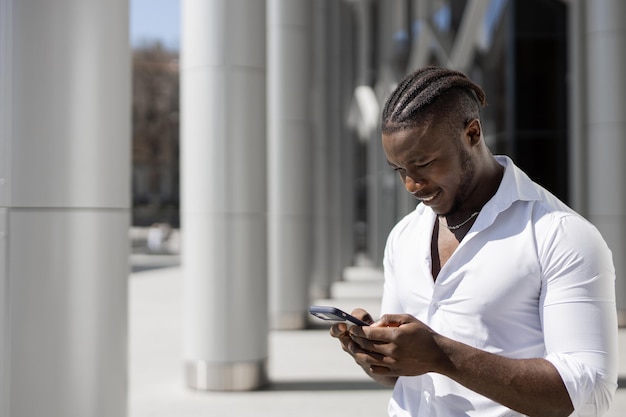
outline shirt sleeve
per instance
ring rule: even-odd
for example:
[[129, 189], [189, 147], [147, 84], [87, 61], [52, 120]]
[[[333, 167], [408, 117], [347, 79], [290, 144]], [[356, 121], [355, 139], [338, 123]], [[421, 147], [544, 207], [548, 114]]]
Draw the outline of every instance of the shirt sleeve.
[[547, 358], [560, 373], [575, 409], [573, 416], [584, 417], [599, 417], [605, 414], [610, 405], [617, 387], [617, 319], [615, 297], [615, 274], [611, 252], [596, 228], [584, 219], [574, 215], [567, 215], [552, 220], [546, 239], [538, 247], [542, 265], [542, 282], [541, 309]]

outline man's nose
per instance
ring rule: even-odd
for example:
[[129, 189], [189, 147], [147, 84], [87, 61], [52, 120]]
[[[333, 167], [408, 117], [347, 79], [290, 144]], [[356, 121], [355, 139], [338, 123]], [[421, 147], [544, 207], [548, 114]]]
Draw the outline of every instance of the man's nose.
[[418, 179], [417, 180], [412, 177], [408, 175], [404, 178], [405, 187], [406, 189], [409, 193], [414, 194], [424, 188], [425, 182], [424, 180]]

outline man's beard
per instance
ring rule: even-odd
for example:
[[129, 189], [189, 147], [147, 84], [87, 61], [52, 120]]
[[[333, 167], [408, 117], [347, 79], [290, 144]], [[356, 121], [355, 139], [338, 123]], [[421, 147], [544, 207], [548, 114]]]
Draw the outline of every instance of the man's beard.
[[468, 197], [470, 187], [475, 175], [475, 166], [471, 159], [470, 153], [459, 144], [459, 157], [462, 171], [462, 175], [452, 207], [444, 216], [449, 216], [455, 213]]

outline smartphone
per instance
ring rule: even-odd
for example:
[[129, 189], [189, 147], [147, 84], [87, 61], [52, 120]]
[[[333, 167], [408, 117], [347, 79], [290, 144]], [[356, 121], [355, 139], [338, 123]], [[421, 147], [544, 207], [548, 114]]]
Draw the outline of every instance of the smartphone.
[[309, 313], [316, 317], [327, 321], [336, 322], [345, 322], [348, 326], [353, 325], [364, 326], [368, 326], [369, 324], [339, 309], [334, 307], [324, 306], [309, 306]]

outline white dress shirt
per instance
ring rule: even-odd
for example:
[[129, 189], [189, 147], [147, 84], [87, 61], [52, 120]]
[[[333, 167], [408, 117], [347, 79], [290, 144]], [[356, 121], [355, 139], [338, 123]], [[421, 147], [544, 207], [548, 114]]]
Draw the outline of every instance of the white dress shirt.
[[[434, 281], [431, 270], [431, 238], [436, 214], [422, 203], [394, 227], [387, 241], [384, 260], [385, 278], [382, 313], [409, 313], [443, 335], [485, 351], [511, 358], [546, 358], [554, 365], [562, 377], [575, 409], [573, 416], [602, 416], [607, 410], [617, 387], [617, 324], [615, 298], [615, 273], [610, 250], [595, 227], [529, 178], [506, 157], [495, 157], [506, 170], [497, 192], [481, 211], [472, 227]], [[430, 373], [420, 376], [399, 378], [389, 404], [389, 416], [400, 417], [517, 416], [521, 415], [439, 374]]]

